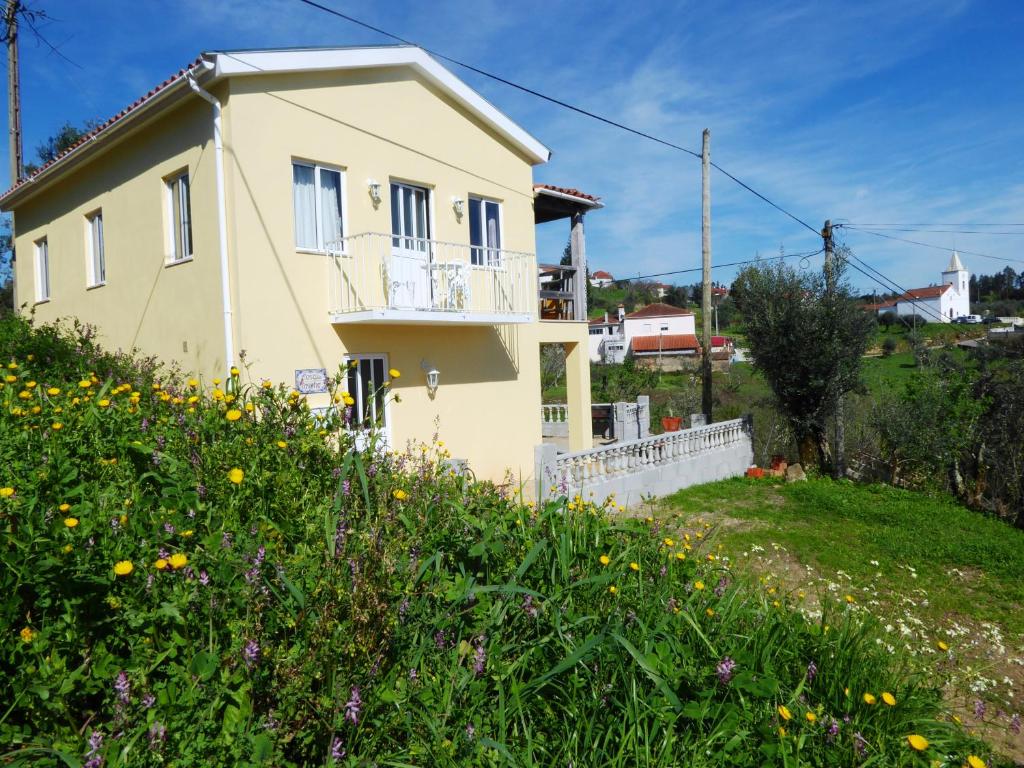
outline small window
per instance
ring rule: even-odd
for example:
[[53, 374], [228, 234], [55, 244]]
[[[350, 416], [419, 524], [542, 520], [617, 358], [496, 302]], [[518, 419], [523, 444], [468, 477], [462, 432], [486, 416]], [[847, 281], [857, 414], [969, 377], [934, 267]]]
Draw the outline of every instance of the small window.
[[471, 260], [473, 264], [483, 266], [499, 266], [501, 262], [501, 217], [500, 204], [496, 201], [470, 196], [469, 201], [469, 218], [471, 250]]
[[106, 281], [105, 264], [105, 250], [102, 211], [97, 211], [87, 217], [88, 232], [87, 255], [87, 283], [89, 287], [104, 285]]
[[350, 357], [347, 382], [348, 391], [355, 402], [353, 406], [351, 422], [352, 427], [366, 429], [374, 427], [386, 428], [386, 391], [384, 384], [388, 379], [388, 370], [386, 357], [382, 355], [359, 355]]
[[193, 254], [191, 210], [190, 205], [190, 182], [187, 172], [166, 180], [169, 202], [170, 244], [170, 259], [172, 263], [182, 261], [191, 258]]
[[659, 329], [663, 332], [667, 332], [669, 329], [669, 325], [667, 324], [661, 324]]
[[320, 251], [342, 251], [342, 240], [344, 236], [343, 217], [343, 175], [341, 171], [314, 164], [293, 162], [293, 196], [295, 227], [295, 246], [300, 249]]
[[48, 253], [48, 242], [47, 238], [43, 238], [35, 242], [35, 285], [36, 301], [41, 302], [48, 301], [51, 297], [50, 274], [50, 265]]

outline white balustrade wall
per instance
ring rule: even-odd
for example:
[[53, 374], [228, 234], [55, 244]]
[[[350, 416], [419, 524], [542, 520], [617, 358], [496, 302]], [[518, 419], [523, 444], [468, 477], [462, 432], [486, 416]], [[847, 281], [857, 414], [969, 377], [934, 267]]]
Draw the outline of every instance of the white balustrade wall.
[[559, 404], [542, 404], [541, 409], [542, 433], [542, 437], [563, 437], [568, 436], [568, 408], [567, 404]]
[[747, 417], [681, 431], [612, 444], [600, 448], [558, 455], [553, 445], [538, 445], [536, 455], [536, 475], [539, 486], [538, 496], [543, 499], [564, 494], [580, 494], [585, 498], [601, 501], [614, 494], [619, 502], [625, 504], [638, 503], [643, 497], [666, 495], [689, 486], [743, 475], [753, 460], [752, 421]]

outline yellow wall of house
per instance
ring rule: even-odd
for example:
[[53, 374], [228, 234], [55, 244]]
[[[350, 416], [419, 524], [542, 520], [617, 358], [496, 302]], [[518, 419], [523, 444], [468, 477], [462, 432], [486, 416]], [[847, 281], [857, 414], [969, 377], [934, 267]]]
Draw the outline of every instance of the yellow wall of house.
[[[328, 313], [327, 259], [323, 254], [300, 252], [295, 246], [291, 160], [315, 161], [345, 170], [345, 233], [391, 232], [389, 180], [400, 180], [428, 187], [432, 197], [431, 236], [438, 240], [469, 244], [469, 216], [456, 217], [450, 200], [478, 195], [501, 201], [503, 249], [535, 252], [531, 163], [490, 129], [406, 69], [369, 70], [237, 77], [214, 90], [225, 105], [225, 159], [229, 254], [236, 352], [245, 350], [248, 376], [293, 384], [295, 369], [322, 368], [334, 373], [348, 354], [387, 354], [389, 366], [402, 371], [389, 412], [391, 445], [401, 449], [410, 441], [430, 441], [436, 430], [454, 457], [468, 459], [477, 476], [501, 481], [508, 469], [531, 496], [534, 448], [541, 441], [539, 343], [559, 342], [586, 348], [586, 323], [534, 323], [504, 326], [331, 324]], [[36, 308], [40, 320], [72, 316], [97, 325], [107, 346], [140, 349], [209, 378], [224, 372], [224, 350], [210, 106], [195, 97], [40, 196], [17, 208], [18, 280], [22, 297], [32, 294], [32, 242], [45, 233], [50, 243], [53, 300]], [[164, 176], [187, 165], [192, 179], [194, 261], [166, 268]], [[107, 242], [107, 286], [87, 291], [85, 287], [85, 213], [103, 207]], [[581, 363], [569, 377], [580, 389], [572, 447], [588, 448], [589, 368]], [[424, 360], [440, 370], [440, 386], [432, 398], [425, 385]], [[368, 178], [382, 183], [382, 201], [375, 206], [367, 191]], [[310, 395], [311, 406], [325, 405], [325, 395]]]
[[[104, 347], [129, 350], [134, 347], [189, 370], [211, 371], [224, 369], [224, 351], [220, 289], [211, 107], [194, 97], [150, 125], [117, 143], [100, 157], [68, 174], [65, 178], [15, 209], [17, 302], [43, 322], [72, 317], [96, 326]], [[193, 260], [168, 267], [167, 192], [164, 178], [187, 167], [192, 186], [193, 234]], [[103, 211], [107, 284], [93, 288], [87, 288], [87, 215], [98, 209]], [[51, 301], [35, 305], [35, 241], [47, 237], [51, 277]]]

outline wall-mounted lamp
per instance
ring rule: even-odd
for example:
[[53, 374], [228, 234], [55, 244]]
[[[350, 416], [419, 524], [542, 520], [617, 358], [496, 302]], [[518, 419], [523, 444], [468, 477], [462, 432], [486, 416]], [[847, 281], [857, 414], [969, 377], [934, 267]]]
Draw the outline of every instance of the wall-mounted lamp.
[[381, 184], [373, 179], [367, 179], [367, 185], [369, 194], [375, 206], [381, 202]]
[[440, 371], [427, 360], [421, 360], [421, 367], [424, 371], [426, 376], [428, 392], [432, 399], [435, 395], [439, 385]]
[[461, 197], [453, 196], [451, 201], [453, 209], [457, 218], [461, 219], [463, 215], [464, 211], [464, 201]]

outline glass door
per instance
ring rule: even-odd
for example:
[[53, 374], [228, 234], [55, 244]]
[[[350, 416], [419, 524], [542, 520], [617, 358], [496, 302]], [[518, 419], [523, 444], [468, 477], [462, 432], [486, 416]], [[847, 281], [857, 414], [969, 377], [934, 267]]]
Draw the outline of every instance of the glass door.
[[389, 306], [397, 308], [425, 309], [431, 307], [430, 284], [430, 263], [431, 259], [429, 213], [429, 193], [427, 189], [392, 181], [390, 188], [392, 231], [392, 255], [388, 271], [388, 282]]

